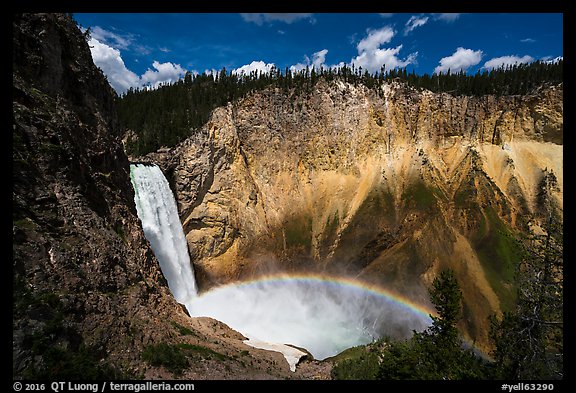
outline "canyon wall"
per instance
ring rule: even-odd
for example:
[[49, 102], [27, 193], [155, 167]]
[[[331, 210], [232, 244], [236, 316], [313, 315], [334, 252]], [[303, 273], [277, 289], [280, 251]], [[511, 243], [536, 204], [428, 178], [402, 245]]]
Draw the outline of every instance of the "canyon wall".
[[563, 177], [563, 85], [542, 88], [527, 96], [470, 97], [419, 91], [396, 81], [373, 89], [336, 81], [320, 81], [307, 93], [297, 94], [276, 89], [255, 92], [239, 101], [214, 111], [210, 120], [201, 131], [174, 148], [152, 153], [143, 159], [159, 162], [172, 185], [201, 289], [280, 271], [325, 273], [348, 276], [391, 289], [429, 306], [427, 287], [441, 268], [455, 269], [464, 293], [464, 318], [461, 329], [482, 348], [487, 349], [487, 316], [510, 308], [514, 301], [513, 273], [518, 260], [514, 238], [548, 215], [562, 213]]

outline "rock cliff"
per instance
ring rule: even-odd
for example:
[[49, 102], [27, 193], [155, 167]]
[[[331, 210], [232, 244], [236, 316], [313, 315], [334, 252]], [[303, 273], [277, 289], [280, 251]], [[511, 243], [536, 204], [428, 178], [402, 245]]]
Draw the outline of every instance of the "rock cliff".
[[[13, 17], [13, 219], [13, 379], [36, 378], [55, 380], [106, 378], [191, 378], [195, 379], [226, 378], [294, 378], [281, 354], [252, 348], [242, 343], [243, 337], [226, 326], [209, 318], [191, 319], [171, 295], [137, 217], [129, 174], [129, 162], [123, 150], [114, 104], [115, 95], [102, 73], [93, 63], [86, 40], [70, 16], [55, 14], [24, 14]], [[166, 348], [188, 365], [178, 374], [145, 359], [143, 354], [147, 348]]]
[[[563, 213], [563, 86], [546, 87], [525, 96], [499, 97], [458, 97], [415, 90], [397, 83], [383, 85], [378, 91], [339, 82], [318, 82], [310, 95], [266, 89], [215, 111], [202, 131], [174, 148], [151, 154], [146, 159], [160, 163], [174, 190], [201, 290], [222, 283], [279, 271], [324, 272], [349, 276], [391, 289], [426, 304], [426, 288], [440, 268], [452, 267], [458, 275], [465, 299], [463, 331], [486, 349], [487, 315], [509, 308], [514, 300], [513, 273], [516, 257], [512, 238], [551, 213]], [[309, 378], [328, 377], [330, 365], [306, 362], [292, 375], [282, 355], [243, 345], [243, 336], [210, 318], [189, 318], [172, 297], [136, 216], [127, 158], [124, 152], [114, 104], [115, 96], [101, 71], [93, 65], [85, 38], [69, 16], [54, 14], [26, 14], [13, 17], [13, 378], [26, 378]], [[166, 343], [172, 352], [185, 356], [188, 366], [177, 375], [144, 359], [145, 349]]]
[[144, 158], [161, 164], [175, 191], [186, 236], [201, 288], [278, 271], [325, 272], [353, 277], [394, 290], [417, 301], [428, 303], [426, 288], [440, 269], [449, 267], [457, 271], [465, 300], [463, 331], [487, 350], [487, 316], [509, 308], [514, 301], [513, 272], [517, 259], [513, 237], [527, 230], [530, 219], [536, 222], [550, 212], [562, 214], [563, 174], [563, 85], [546, 87], [525, 96], [469, 97], [419, 91], [398, 82], [382, 85], [378, 91], [337, 81], [319, 81], [310, 94], [268, 89], [216, 110], [202, 131], [174, 148], [151, 154]]

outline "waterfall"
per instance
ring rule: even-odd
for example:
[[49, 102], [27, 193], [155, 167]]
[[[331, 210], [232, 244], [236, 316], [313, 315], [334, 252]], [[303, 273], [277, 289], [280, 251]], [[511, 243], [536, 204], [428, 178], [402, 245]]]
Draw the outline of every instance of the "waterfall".
[[158, 166], [145, 164], [130, 164], [130, 174], [135, 194], [135, 202], [138, 216], [141, 220], [144, 233], [151, 245], [153, 251], [159, 262], [162, 272], [175, 299], [182, 304], [189, 304], [197, 295], [196, 281], [190, 261], [185, 237], [179, 217], [175, 200], [166, 178]]
[[246, 282], [234, 283], [215, 288], [199, 296], [185, 238], [173, 194], [166, 179], [158, 166], [145, 164], [132, 164], [130, 168], [137, 212], [148, 240], [175, 299], [185, 305], [192, 317], [206, 316], [222, 321], [248, 338], [245, 343], [251, 346], [283, 353], [292, 371], [296, 370], [296, 364], [305, 353], [285, 344], [306, 348], [318, 359], [324, 359], [337, 354], [347, 348], [367, 343], [380, 336], [404, 338], [411, 335], [415, 328], [420, 331], [431, 323], [428, 312], [401, 297], [383, 290], [379, 291], [350, 280], [319, 276], [269, 276]]

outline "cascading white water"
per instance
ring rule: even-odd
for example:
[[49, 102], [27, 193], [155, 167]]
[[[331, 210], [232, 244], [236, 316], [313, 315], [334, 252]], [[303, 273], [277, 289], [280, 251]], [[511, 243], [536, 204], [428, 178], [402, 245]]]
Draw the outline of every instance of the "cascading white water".
[[158, 166], [145, 164], [131, 164], [131, 174], [137, 211], [142, 223], [144, 232], [160, 264], [161, 269], [176, 300], [186, 306], [191, 316], [206, 316], [221, 320], [251, 339], [245, 343], [260, 348], [272, 348], [283, 353], [293, 372], [299, 359], [304, 353], [283, 344], [291, 344], [306, 348], [318, 359], [323, 359], [355, 345], [364, 344], [385, 334], [397, 338], [409, 336], [413, 330], [423, 330], [432, 322], [426, 313], [415, 311], [394, 297], [367, 290], [361, 286], [335, 280], [291, 278], [250, 283], [239, 283], [217, 288], [198, 296], [185, 238], [173, 194], [165, 177]]
[[142, 223], [144, 233], [151, 245], [152, 249], [160, 264], [161, 269], [168, 283], [169, 288], [177, 301], [187, 305], [197, 294], [196, 282], [190, 261], [185, 237], [179, 217], [175, 200], [166, 178], [158, 166], [145, 164], [130, 164], [130, 171], [131, 179], [135, 193], [135, 201], [138, 215]]

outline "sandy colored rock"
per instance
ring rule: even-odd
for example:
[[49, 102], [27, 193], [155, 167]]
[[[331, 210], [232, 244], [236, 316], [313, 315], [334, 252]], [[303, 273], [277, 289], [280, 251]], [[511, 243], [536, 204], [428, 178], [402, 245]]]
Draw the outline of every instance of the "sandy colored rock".
[[[165, 154], [155, 153], [148, 155], [162, 166], [173, 185], [192, 258], [202, 290], [219, 284], [278, 271], [324, 272], [351, 276], [391, 289], [429, 306], [426, 287], [441, 268], [455, 268], [461, 280], [476, 283], [465, 287], [468, 315], [463, 329], [487, 349], [487, 316], [501, 311], [512, 294], [496, 281], [506, 281], [507, 259], [490, 266], [491, 251], [501, 240], [497, 234], [501, 224], [513, 233], [526, 231], [528, 218], [539, 219], [546, 214], [538, 204], [538, 187], [546, 172], [555, 174], [559, 188], [549, 192], [559, 215], [562, 211], [563, 177], [562, 129], [563, 125], [562, 85], [542, 88], [527, 96], [479, 97], [454, 96], [418, 90], [394, 81], [373, 90], [337, 81], [319, 81], [309, 95], [270, 89], [251, 94], [238, 102], [216, 110], [202, 131]], [[482, 277], [491, 269], [488, 280]]]

